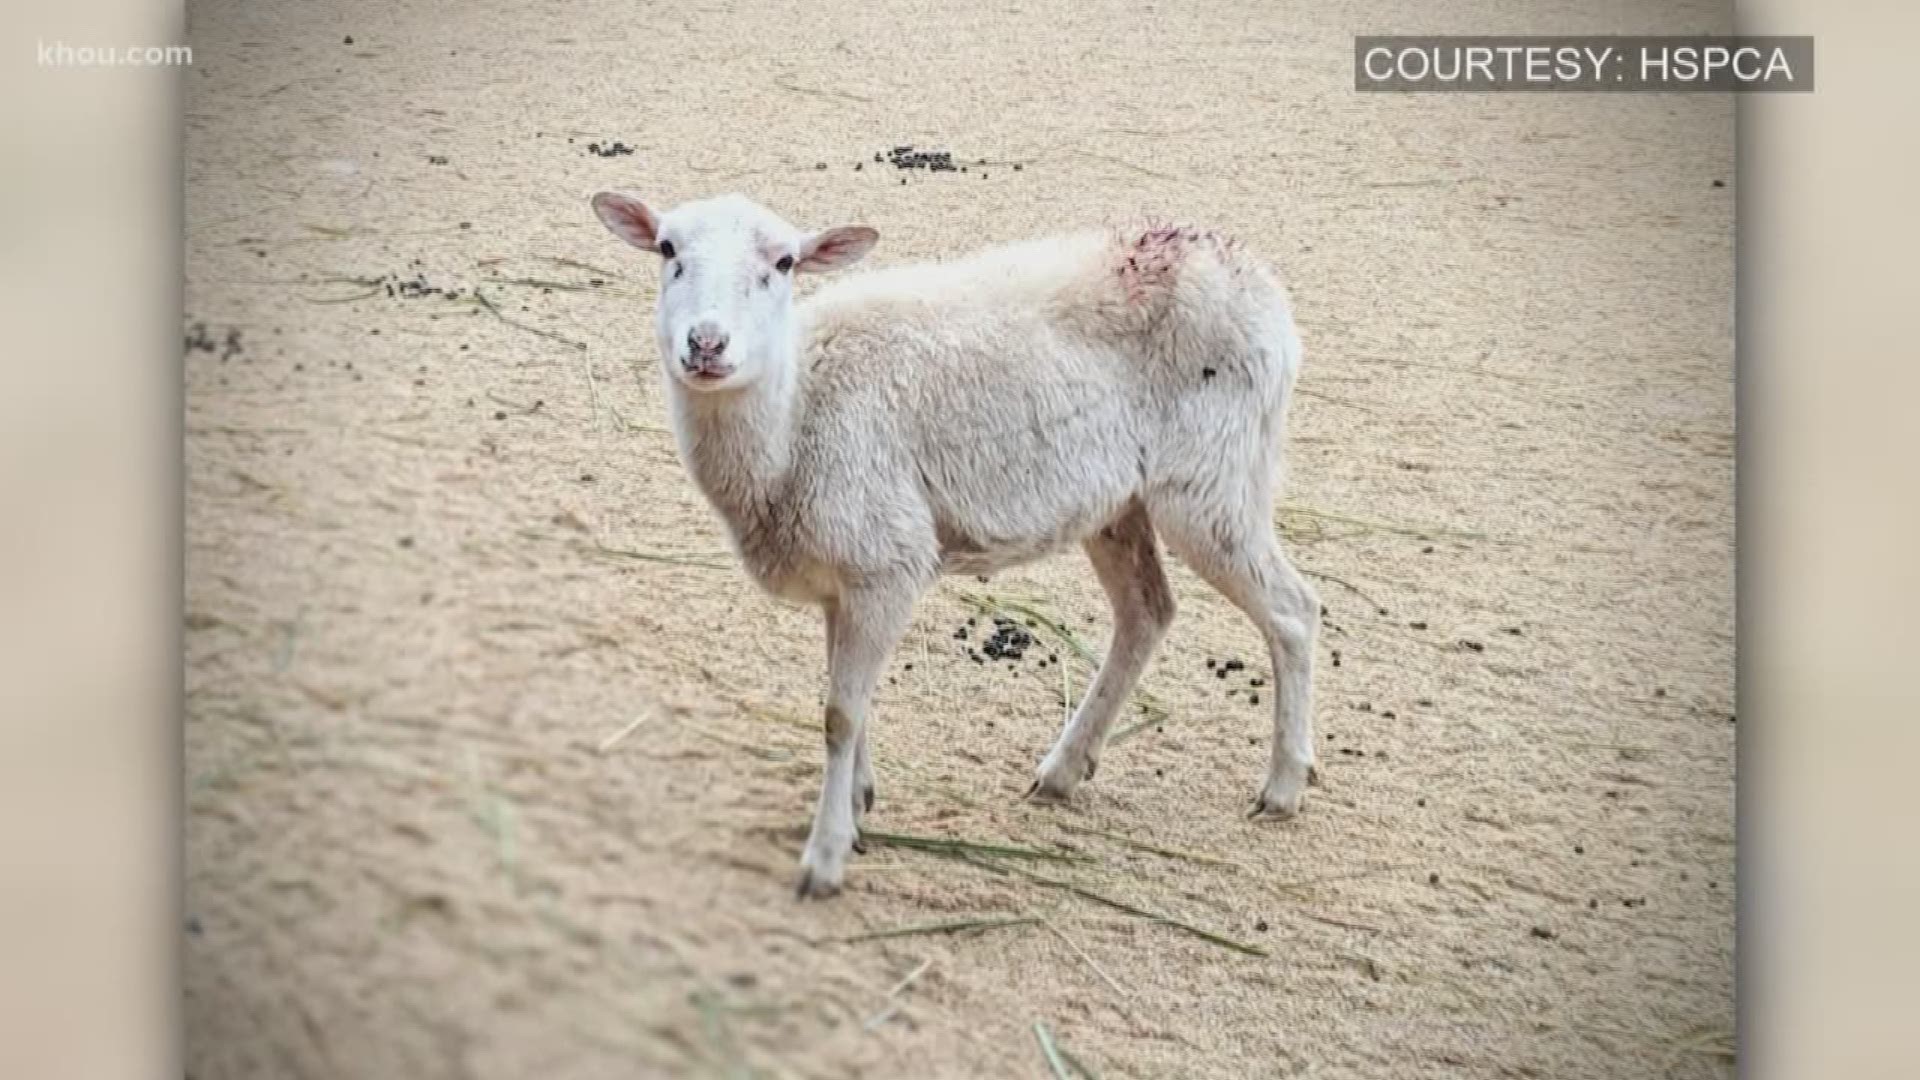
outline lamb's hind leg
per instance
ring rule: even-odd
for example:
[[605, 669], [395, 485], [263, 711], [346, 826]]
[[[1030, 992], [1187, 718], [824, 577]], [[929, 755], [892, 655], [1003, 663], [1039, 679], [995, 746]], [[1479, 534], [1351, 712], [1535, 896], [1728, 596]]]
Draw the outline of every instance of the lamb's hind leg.
[[857, 838], [854, 806], [858, 793], [861, 752], [872, 694], [890, 655], [908, 625], [921, 587], [914, 582], [891, 579], [850, 588], [825, 612], [829, 622], [829, 691], [825, 716], [826, 768], [816, 813], [803, 856], [798, 891], [802, 897], [827, 897], [840, 891], [847, 857]]
[[1045, 801], [1065, 800], [1081, 779], [1093, 777], [1110, 725], [1126, 701], [1174, 616], [1175, 602], [1157, 552], [1152, 525], [1144, 508], [1135, 502], [1120, 517], [1083, 544], [1114, 612], [1114, 630], [1108, 654], [1071, 719], [1042, 763], [1027, 796]]
[[1312, 683], [1313, 653], [1319, 629], [1319, 601], [1315, 590], [1281, 553], [1268, 515], [1271, 502], [1262, 484], [1253, 484], [1247, 498], [1212, 502], [1183, 494], [1152, 503], [1156, 524], [1172, 550], [1251, 618], [1266, 641], [1275, 682], [1273, 689], [1273, 737], [1269, 770], [1249, 816], [1289, 817], [1299, 811], [1314, 770]]

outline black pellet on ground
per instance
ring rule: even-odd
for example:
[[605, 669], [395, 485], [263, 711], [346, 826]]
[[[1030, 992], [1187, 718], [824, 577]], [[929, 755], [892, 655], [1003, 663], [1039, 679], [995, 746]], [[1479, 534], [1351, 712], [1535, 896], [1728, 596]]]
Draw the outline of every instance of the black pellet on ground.
[[1234, 658], [1234, 660], [1228, 660], [1223, 666], [1224, 670], [1231, 672], [1236, 672], [1245, 669], [1245, 662]]
[[1022, 659], [1026, 650], [1034, 644], [1034, 638], [1027, 630], [1011, 622], [996, 619], [997, 626], [995, 631], [981, 646], [982, 652], [990, 658], [1016, 660]]
[[1475, 652], [1483, 652], [1485, 647], [1483, 643], [1468, 639], [1462, 639], [1460, 643], [1462, 647]]
[[1540, 927], [1533, 927], [1531, 931], [1531, 935], [1536, 938], [1544, 940], [1551, 940], [1555, 938], [1554, 932], [1548, 929]]

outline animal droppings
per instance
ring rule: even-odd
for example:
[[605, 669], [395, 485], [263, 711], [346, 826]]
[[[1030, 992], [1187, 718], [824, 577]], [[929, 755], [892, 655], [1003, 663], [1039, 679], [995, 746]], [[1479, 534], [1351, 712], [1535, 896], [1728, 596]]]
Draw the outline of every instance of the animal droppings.
[[1009, 623], [999, 626], [994, 633], [982, 646], [982, 652], [991, 659], [1000, 659], [1018, 660], [1023, 657], [1025, 650], [1035, 642], [1033, 636], [1023, 628]]

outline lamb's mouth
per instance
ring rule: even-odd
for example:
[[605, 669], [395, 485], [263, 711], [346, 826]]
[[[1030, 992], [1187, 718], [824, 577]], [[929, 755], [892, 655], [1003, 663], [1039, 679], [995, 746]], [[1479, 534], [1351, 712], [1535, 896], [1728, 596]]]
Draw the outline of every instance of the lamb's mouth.
[[682, 364], [684, 377], [691, 385], [710, 386], [723, 382], [734, 373], [735, 367], [700, 363], [696, 361]]

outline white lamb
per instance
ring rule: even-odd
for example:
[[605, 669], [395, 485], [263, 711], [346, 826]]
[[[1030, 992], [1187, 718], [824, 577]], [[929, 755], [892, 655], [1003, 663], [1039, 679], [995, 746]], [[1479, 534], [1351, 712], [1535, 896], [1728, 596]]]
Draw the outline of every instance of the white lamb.
[[627, 194], [600, 192], [592, 207], [614, 235], [663, 259], [656, 334], [679, 453], [694, 481], [724, 521], [746, 570], [770, 593], [824, 609], [830, 685], [824, 723], [828, 762], [797, 889], [803, 898], [836, 894], [874, 791], [866, 739], [870, 697], [920, 597], [942, 573], [989, 574], [1079, 542], [1111, 601], [1115, 623], [1110, 650], [1082, 702], [1041, 764], [1028, 797], [1060, 801], [1095, 770], [1108, 730], [1175, 614], [1154, 536], [1251, 617], [1265, 638], [1275, 676], [1271, 762], [1250, 814], [1286, 817], [1298, 811], [1313, 773], [1312, 662], [1320, 615], [1316, 593], [1278, 550], [1271, 515], [1288, 402], [1302, 354], [1284, 291], [1261, 263], [1215, 233], [1161, 224], [1094, 231], [992, 248], [957, 261], [875, 271], [830, 283], [796, 305], [793, 276], [850, 266], [876, 244], [876, 230], [854, 225], [808, 234], [740, 195], [687, 203], [659, 215]]

